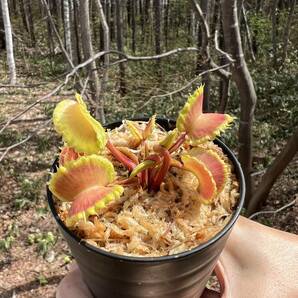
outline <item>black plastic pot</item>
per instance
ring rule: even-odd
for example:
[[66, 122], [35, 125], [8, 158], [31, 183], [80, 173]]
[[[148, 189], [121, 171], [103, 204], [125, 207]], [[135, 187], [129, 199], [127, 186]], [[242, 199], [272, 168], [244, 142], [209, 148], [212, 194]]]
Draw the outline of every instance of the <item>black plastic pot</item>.
[[[240, 187], [240, 198], [236, 208], [230, 221], [220, 232], [207, 242], [191, 250], [174, 255], [159, 257], [133, 257], [123, 256], [107, 252], [92, 246], [87, 243], [83, 242], [66, 227], [59, 217], [55, 209], [52, 194], [47, 188], [48, 203], [55, 219], [77, 262], [82, 273], [83, 279], [95, 297], [106, 298], [139, 298], [143, 297], [166, 298], [181, 298], [200, 297], [201, 294], [214, 268], [218, 258], [224, 247], [227, 239], [240, 213], [244, 201], [245, 189], [245, 184], [243, 174], [239, 163], [234, 155], [228, 147], [221, 141], [217, 139], [215, 143], [219, 145], [232, 162], [234, 166], [234, 170], [239, 181]], [[157, 121], [166, 131], [174, 128], [176, 122], [166, 119], [158, 119]], [[119, 126], [122, 122], [116, 122], [106, 126], [111, 129]], [[57, 160], [52, 167], [52, 171], [56, 171]], [[139, 120], [149, 120], [147, 119], [136, 119]]]

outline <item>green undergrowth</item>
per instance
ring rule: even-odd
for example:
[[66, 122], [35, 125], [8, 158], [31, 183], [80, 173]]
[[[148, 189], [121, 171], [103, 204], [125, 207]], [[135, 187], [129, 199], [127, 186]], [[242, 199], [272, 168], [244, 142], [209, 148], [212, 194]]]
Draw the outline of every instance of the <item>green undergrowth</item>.
[[17, 180], [19, 188], [19, 192], [15, 195], [14, 200], [14, 207], [15, 209], [19, 209], [28, 208], [34, 204], [40, 199], [42, 194], [42, 190], [45, 186], [45, 177], [39, 178], [34, 178], [34, 179], [26, 177], [22, 175], [18, 175]]
[[17, 224], [13, 222], [8, 226], [5, 236], [1, 239], [0, 240], [0, 251], [8, 251], [12, 246], [15, 241], [19, 235], [19, 228]]

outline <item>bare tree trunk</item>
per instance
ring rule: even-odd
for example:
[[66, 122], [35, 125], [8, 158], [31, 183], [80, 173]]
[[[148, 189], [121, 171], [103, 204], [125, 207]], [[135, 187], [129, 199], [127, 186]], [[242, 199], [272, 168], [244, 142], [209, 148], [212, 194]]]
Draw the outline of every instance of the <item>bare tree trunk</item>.
[[[123, 52], [123, 37], [122, 30], [123, 26], [121, 8], [121, 1], [119, 0], [115, 0], [116, 8], [115, 6], [116, 12], [116, 16], [117, 36], [117, 50]], [[124, 63], [120, 63], [119, 66], [120, 74], [119, 72], [120, 80], [120, 95], [122, 96], [126, 94], [126, 90], [125, 73], [125, 65]], [[122, 56], [119, 56], [119, 60], [121, 57]]]
[[20, 10], [22, 18], [23, 24], [25, 28], [25, 29], [29, 34], [29, 22], [27, 18], [27, 16], [25, 12], [25, 7], [24, 0], [19, 0]]
[[75, 3], [73, 3], [77, 0], [69, 0], [69, 17], [70, 21], [71, 45], [71, 49], [72, 53], [71, 57], [74, 64], [75, 65], [77, 65], [79, 63], [79, 59], [77, 55], [78, 53], [78, 42], [76, 38], [76, 23], [75, 16], [76, 18], [75, 11]]
[[132, 37], [132, 41], [131, 48], [132, 46], [132, 51], [135, 55], [136, 49], [136, 14], [135, 16], [136, 12], [135, 0], [132, 0], [130, 4], [131, 6], [131, 23]]
[[78, 0], [73, 0], [73, 16], [74, 24], [73, 22], [74, 31], [73, 33], [74, 47], [76, 51], [75, 58], [76, 59], [78, 64], [82, 62], [81, 52], [80, 33], [80, 28], [78, 20], [79, 20], [79, 4]]
[[[83, 49], [84, 59], [86, 60], [94, 55], [91, 37], [90, 19], [89, 12], [89, 0], [80, 0], [80, 8], [79, 10], [80, 14], [81, 36]], [[103, 123], [105, 123], [104, 110], [103, 102], [100, 97], [100, 84], [95, 61], [94, 61], [88, 65], [88, 69], [91, 79], [90, 86], [92, 94], [92, 98], [96, 105], [95, 116]]]
[[[56, 9], [55, 14], [57, 22], [57, 26], [59, 27], [59, 25], [62, 20], [62, 9], [63, 11], [62, 5], [63, 7], [62, 2], [64, 0], [56, 0]], [[50, 1], [52, 0], [48, 0]], [[74, 0], [76, 1], [78, 0]]]
[[[104, 33], [103, 28], [101, 23], [100, 22], [99, 29], [99, 39], [100, 43], [99, 45], [99, 49], [101, 52], [104, 48]], [[97, 13], [95, 12], [93, 12], [93, 32], [94, 30], [93, 39], [95, 40], [99, 40], [97, 39], [95, 34], [97, 30], [96, 29], [94, 25], [95, 23], [95, 21], [97, 17]], [[104, 57], [101, 57], [100, 60], [100, 62], [102, 62], [104, 61]], [[103, 2], [102, 6], [104, 4]]]
[[[99, 11], [99, 15], [101, 23], [103, 29], [104, 45], [104, 49], [105, 51], [109, 51], [110, 47], [110, 38], [109, 27], [107, 22], [106, 17], [104, 13], [102, 5], [100, 0], [96, 0], [96, 3]], [[104, 58], [104, 66], [103, 77], [101, 87], [101, 93], [103, 99], [103, 94], [105, 91], [108, 80], [108, 71], [109, 59], [109, 55], [105, 55]]]
[[149, 23], [148, 22], [149, 20], [149, 16], [150, 4], [151, 0], [144, 0], [145, 3], [144, 6], [145, 22]]
[[5, 41], [5, 32], [3, 18], [2, 10], [2, 6], [0, 4], [0, 49], [4, 49], [6, 48]]
[[34, 27], [34, 22], [32, 13], [32, 9], [31, 0], [27, 0], [26, 4], [26, 13], [28, 14], [29, 26], [30, 32], [29, 32], [31, 40], [31, 45], [34, 46], [35, 46], [36, 42]]
[[[208, 46], [208, 42], [206, 34], [204, 30], [202, 30], [202, 48], [201, 52], [203, 59], [203, 64], [201, 67], [201, 71], [204, 71], [208, 69], [209, 65], [209, 59]], [[208, 73], [202, 76], [202, 81], [204, 85], [204, 94], [203, 109], [204, 113], [209, 111], [209, 107], [210, 87], [210, 77]], [[208, 22], [209, 16], [208, 18], [209, 12], [208, 1], [206, 0], [201, 0], [201, 6], [203, 14], [208, 24]]]
[[127, 0], [122, 0], [121, 2], [120, 0], [121, 9], [121, 13], [122, 31], [123, 45], [124, 47], [128, 47], [129, 46], [127, 40], [128, 42], [128, 27], [127, 25], [129, 24], [127, 20], [127, 14], [125, 9], [124, 9], [126, 5], [126, 1], [129, 1]]
[[239, 138], [239, 159], [244, 173], [247, 191], [246, 194], [246, 203], [247, 205], [252, 194], [253, 184], [251, 175], [252, 169], [252, 126], [255, 106], [257, 98], [253, 82], [245, 61], [242, 48], [239, 26], [237, 20], [237, 0], [221, 0], [222, 17], [225, 45], [227, 50], [235, 60], [235, 63], [231, 66], [232, 74], [232, 78], [236, 83], [240, 96], [240, 115]]
[[[153, 0], [154, 16], [154, 26], [155, 46], [155, 53], [156, 55], [161, 54], [161, 7], [160, 0]], [[159, 58], [156, 62], [157, 62], [158, 74], [160, 76], [162, 75], [161, 70], [161, 62]]]
[[53, 36], [53, 32], [51, 24], [49, 19], [47, 18], [46, 24], [47, 22], [47, 27], [48, 37], [47, 42], [50, 53], [50, 56], [54, 56], [54, 48], [55, 48]]
[[13, 50], [12, 33], [10, 19], [7, 0], [1, 0], [2, 14], [4, 26], [5, 34], [5, 39], [6, 49], [7, 61], [9, 72], [9, 83], [11, 84], [15, 84], [16, 82], [16, 70], [14, 57]]
[[272, 15], [272, 39], [273, 57], [273, 64], [276, 68], [277, 64], [277, 20], [278, 8], [278, 4], [279, 0], [273, 0]]
[[237, 14], [238, 18], [239, 28], [241, 28], [242, 20], [242, 9], [241, 9], [243, 4], [243, 0], [237, 0]]
[[[166, 0], [168, 1], [165, 1], [164, 14], [164, 44], [166, 51], [168, 48], [168, 39], [169, 23], [169, 12], [170, 0]], [[191, 23], [192, 18], [190, 21], [190, 25]]]
[[62, 39], [60, 37], [58, 30], [56, 26], [53, 18], [47, 1], [45, 0], [41, 0], [45, 10], [48, 16], [47, 20], [49, 21], [53, 31], [54, 32], [58, 42], [61, 50], [63, 53], [63, 54], [71, 68], [75, 67], [74, 66], [72, 61], [64, 46]]
[[[206, 31], [202, 29], [203, 23], [201, 22], [199, 26], [198, 35], [198, 48], [200, 48], [201, 49], [197, 56], [196, 75], [208, 69], [210, 60], [209, 47], [208, 43], [209, 43]], [[206, 74], [202, 76], [202, 82], [204, 85], [204, 92], [203, 111], [206, 112], [209, 110], [209, 95], [210, 93], [209, 74]], [[204, 18], [207, 23], [208, 30], [209, 30], [208, 21], [208, 1], [206, 0], [201, 0], [201, 4], [200, 6]], [[196, 5], [196, 1], [193, 1], [194, 5]]]
[[108, 23], [110, 30], [110, 40], [113, 41], [115, 40], [116, 33], [115, 32], [115, 0], [110, 0], [111, 2], [110, 18], [110, 22]]
[[143, 0], [139, 0], [140, 2], [140, 16], [141, 32], [141, 42], [142, 40], [141, 44], [143, 44], [144, 37], [145, 31], [145, 26], [144, 11], [144, 4]]
[[145, 28], [144, 41], [142, 43], [145, 48], [146, 48], [146, 45], [151, 36], [150, 29], [148, 31], [148, 28], [150, 28], [150, 12], [151, 0], [144, 0], [144, 14]]
[[256, 60], [253, 49], [251, 36], [250, 29], [248, 25], [248, 22], [246, 12], [244, 5], [243, 3], [242, 6], [242, 11], [243, 21], [245, 26], [245, 30], [247, 39], [248, 46], [250, 55], [252, 60], [255, 62]]
[[[219, 106], [218, 111], [221, 113], [225, 113], [228, 102], [228, 101], [230, 94], [230, 78], [221, 77], [220, 79], [219, 90]], [[215, 31], [216, 29], [218, 33], [219, 31], [219, 36], [218, 40], [219, 44], [219, 48], [224, 50], [225, 52], [226, 50], [223, 35], [223, 30], [222, 26], [221, 17], [220, 4], [218, 3], [215, 14], [217, 15], [216, 22]], [[229, 62], [227, 58], [223, 55], [221, 55], [219, 61], [220, 59], [220, 65], [224, 65], [228, 63]]]
[[[187, 7], [186, 15], [187, 17], [186, 25], [187, 39], [187, 45], [190, 46], [191, 46], [193, 41], [192, 40], [192, 32], [193, 22], [192, 13], [193, 13], [191, 4], [192, 3], [188, 2], [186, 7]], [[165, 24], [164, 25], [165, 27]]]
[[215, 0], [211, 0], [209, 4], [209, 12], [208, 17], [209, 15], [208, 23], [209, 21], [210, 34], [213, 35], [214, 35], [215, 30], [217, 22], [217, 15], [219, 11], [218, 6], [220, 5], [217, 5]]
[[65, 47], [68, 54], [71, 60], [73, 60], [72, 56], [73, 54], [72, 49], [71, 38], [71, 34], [70, 17], [70, 12], [69, 1], [67, 0], [63, 0], [63, 5], [64, 23], [64, 33]]
[[48, 2], [51, 12], [52, 15], [57, 16], [57, 2], [56, 0], [52, 0], [51, 2], [50, 0], [50, 5]]
[[[105, 12], [106, 22], [109, 29], [109, 33], [111, 30], [110, 31], [110, 26], [111, 10], [111, 0], [106, 0], [106, 7]], [[110, 35], [109, 37], [109, 41], [111, 39]]]
[[248, 215], [250, 215], [258, 210], [258, 209], [262, 203], [266, 199], [270, 192], [270, 191], [276, 180], [288, 165], [294, 157], [298, 150], [298, 128], [296, 130], [288, 141], [286, 145], [281, 152], [280, 152], [271, 165], [263, 176], [259, 184], [259, 185], [251, 199], [248, 206]]
[[295, 10], [296, 0], [292, 0], [291, 3], [288, 17], [284, 31], [283, 38], [283, 51], [281, 60], [280, 65], [283, 65], [287, 56], [288, 43], [290, 34], [291, 25], [292, 23]]
[[230, 94], [230, 79], [228, 78], [221, 78], [220, 83], [220, 88], [219, 93], [220, 99], [219, 110], [218, 108], [219, 113], [225, 113], [226, 111], [228, 101]]
[[23, 23], [26, 30], [29, 34], [31, 41], [31, 45], [34, 46], [36, 41], [35, 37], [33, 21], [32, 16], [32, 12], [31, 1], [29, 0], [20, 0], [20, 7]]
[[18, 8], [16, 4], [16, 0], [12, 0], [11, 3], [8, 2], [9, 6], [10, 5], [9, 10], [10, 10], [12, 15], [18, 16]]
[[16, 82], [16, 72], [14, 56], [13, 47], [12, 31], [11, 26], [8, 4], [7, 0], [1, 0], [2, 13], [5, 32], [6, 48], [7, 56], [7, 60], [9, 71], [9, 83], [11, 84], [15, 84]]

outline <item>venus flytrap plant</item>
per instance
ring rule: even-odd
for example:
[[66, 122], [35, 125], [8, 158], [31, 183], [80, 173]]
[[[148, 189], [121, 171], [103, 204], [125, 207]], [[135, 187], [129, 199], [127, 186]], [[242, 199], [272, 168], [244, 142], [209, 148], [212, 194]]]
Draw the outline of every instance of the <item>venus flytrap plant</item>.
[[123, 186], [112, 184], [115, 179], [115, 172], [112, 163], [104, 157], [93, 154], [89, 156], [84, 156], [74, 160], [70, 161], [63, 166], [60, 166], [57, 172], [52, 176], [49, 187], [53, 194], [60, 200], [65, 201], [72, 202], [66, 221], [67, 226], [72, 226], [81, 219], [85, 220], [91, 215], [96, 215], [98, 211], [106, 206], [109, 202], [119, 198], [123, 191]]
[[[203, 85], [189, 98], [178, 117], [175, 129], [168, 132], [165, 138], [153, 146], [150, 153], [148, 143], [155, 128], [155, 115], [149, 121], [142, 130], [137, 122], [127, 120], [124, 122], [129, 131], [128, 142], [127, 146], [116, 146], [109, 138], [103, 127], [89, 113], [80, 95], [76, 94], [76, 100], [65, 100], [59, 103], [55, 109], [53, 117], [55, 127], [58, 133], [62, 135], [65, 145], [61, 150], [58, 171], [53, 174], [49, 183], [49, 188], [58, 199], [71, 203], [65, 223], [72, 228], [80, 220], [87, 220], [89, 216], [96, 215], [111, 202], [120, 198], [127, 185], [136, 184], [145, 191], [152, 192], [158, 192], [171, 167], [176, 167], [193, 173], [198, 180], [198, 199], [205, 203], [212, 203], [214, 199], [223, 189], [226, 183], [227, 171], [226, 165], [220, 154], [213, 149], [209, 149], [203, 144], [213, 139], [223, 131], [234, 118], [226, 114], [210, 113], [203, 113], [202, 109], [203, 97]], [[127, 169], [127, 176], [123, 179], [117, 178], [111, 155]], [[135, 149], [139, 152], [138, 156], [134, 153]]]
[[[158, 172], [155, 172], [154, 178], [148, 184], [152, 190], [157, 191], [165, 176], [170, 166], [182, 167], [184, 169], [192, 172], [197, 178], [200, 184], [200, 195], [202, 200], [206, 202], [211, 202], [218, 193], [222, 191], [227, 174], [225, 165], [218, 154], [213, 151], [202, 148], [200, 153], [198, 148], [192, 149], [189, 154], [185, 154], [180, 157], [183, 165], [176, 159], [171, 158], [170, 154], [179, 149], [183, 144], [188, 143], [187, 145], [195, 145], [203, 143], [208, 140], [212, 140], [232, 122], [233, 118], [227, 114], [211, 113], [202, 113], [203, 97], [203, 85], [190, 97], [180, 113], [176, 123], [177, 128], [170, 132], [166, 138], [156, 147], [156, 151], [162, 152], [160, 161], [154, 163], [148, 158], [133, 171], [132, 175], [135, 175], [144, 168], [155, 168], [159, 166]], [[216, 185], [214, 178], [218, 182]]]

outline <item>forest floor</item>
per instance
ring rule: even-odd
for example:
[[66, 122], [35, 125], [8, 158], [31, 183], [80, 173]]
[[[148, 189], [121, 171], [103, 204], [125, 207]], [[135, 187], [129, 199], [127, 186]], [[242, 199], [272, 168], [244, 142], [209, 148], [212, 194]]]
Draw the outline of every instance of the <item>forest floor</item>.
[[[70, 253], [65, 242], [60, 235], [53, 219], [48, 209], [46, 201], [45, 187], [49, 169], [58, 150], [60, 142], [53, 129], [52, 124], [46, 124], [47, 119], [50, 119], [50, 113], [55, 103], [71, 94], [66, 92], [54, 97], [37, 106], [21, 118], [23, 121], [10, 125], [1, 136], [0, 143], [2, 148], [10, 145], [23, 139], [31, 132], [39, 128], [38, 133], [23, 145], [10, 151], [0, 165], [0, 297], [54, 297], [55, 290], [60, 281], [67, 272], [71, 258]], [[298, 234], [298, 212], [297, 179], [298, 157], [288, 167], [276, 183], [263, 207], [263, 210], [275, 210], [296, 199], [296, 204], [274, 215], [270, 214], [257, 216], [255, 220], [275, 228]], [[5, 121], [54, 87], [54, 83], [34, 88], [23, 89], [13, 88], [1, 88], [0, 105], [1, 124]], [[263, 155], [260, 151], [258, 155]]]

